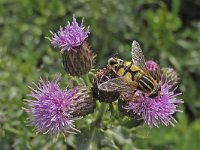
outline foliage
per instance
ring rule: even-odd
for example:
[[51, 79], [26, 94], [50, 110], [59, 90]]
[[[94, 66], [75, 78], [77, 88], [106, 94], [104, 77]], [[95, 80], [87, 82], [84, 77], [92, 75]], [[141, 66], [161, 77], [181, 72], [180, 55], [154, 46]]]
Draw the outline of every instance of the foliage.
[[[17, 150], [28, 149], [69, 149], [97, 149], [108, 150], [156, 149], [189, 149], [193, 150], [198, 149], [200, 137], [200, 95], [199, 91], [200, 85], [200, 15], [195, 15], [189, 20], [190, 13], [198, 14], [198, 9], [200, 5], [198, 1], [180, 0], [173, 1], [151, 0], [124, 1], [116, 0], [104, 0], [100, 1], [94, 0], [70, 0], [66, 1], [62, 0], [58, 1], [37, 0], [33, 1], [29, 0], [0, 0], [0, 31], [1, 35], [0, 46], [0, 123], [0, 149], [4, 150], [13, 149]], [[82, 132], [77, 135], [68, 135], [66, 144], [63, 138], [59, 138], [54, 144], [48, 136], [40, 134], [36, 135], [32, 127], [28, 127], [25, 121], [27, 116], [23, 109], [24, 105], [23, 102], [29, 90], [28, 87], [33, 81], [38, 81], [39, 77], [51, 76], [61, 72], [64, 77], [62, 84], [63, 86], [67, 85], [66, 81], [72, 78], [64, 73], [61, 60], [61, 56], [50, 47], [50, 42], [44, 38], [51, 36], [49, 30], [56, 31], [60, 25], [65, 25], [67, 20], [72, 20], [73, 13], [78, 17], [85, 17], [85, 25], [90, 25], [90, 31], [89, 40], [97, 56], [96, 66], [100, 67], [105, 65], [109, 57], [117, 55], [119, 57], [127, 60], [131, 60], [130, 50], [130, 46], [133, 39], [139, 41], [142, 45], [146, 59], [152, 59], [156, 60], [163, 66], [168, 66], [176, 68], [180, 75], [180, 81], [181, 85], [179, 89], [183, 94], [182, 97], [185, 103], [181, 108], [184, 112], [175, 116], [178, 121], [176, 127], [163, 127], [150, 129], [142, 126], [138, 126], [137, 122], [121, 116], [114, 103], [113, 108], [106, 109], [100, 125], [93, 124], [98, 115], [99, 103], [94, 114], [89, 115], [85, 118], [78, 121], [77, 125]], [[85, 83], [80, 79], [76, 79], [77, 83]]]

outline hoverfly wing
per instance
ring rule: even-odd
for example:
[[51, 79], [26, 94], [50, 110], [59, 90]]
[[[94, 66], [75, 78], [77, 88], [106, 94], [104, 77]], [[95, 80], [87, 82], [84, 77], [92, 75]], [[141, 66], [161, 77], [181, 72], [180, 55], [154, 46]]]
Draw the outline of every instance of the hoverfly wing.
[[121, 78], [123, 77], [117, 77], [119, 78], [114, 78], [100, 84], [98, 87], [100, 90], [111, 92], [112, 91], [124, 92], [128, 90], [129, 90], [133, 89]]
[[134, 64], [135, 65], [141, 69], [148, 73], [148, 70], [146, 69], [145, 60], [143, 53], [139, 44], [137, 41], [133, 41], [132, 44], [132, 60]]

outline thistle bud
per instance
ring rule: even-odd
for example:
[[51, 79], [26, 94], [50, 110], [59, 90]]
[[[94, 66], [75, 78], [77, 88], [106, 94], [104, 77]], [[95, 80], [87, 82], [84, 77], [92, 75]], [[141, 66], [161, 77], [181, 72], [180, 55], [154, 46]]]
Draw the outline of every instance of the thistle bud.
[[86, 88], [82, 87], [78, 87], [77, 90], [77, 92], [73, 99], [73, 109], [72, 116], [75, 117], [80, 117], [85, 116], [91, 113], [93, 113], [95, 106], [95, 102], [92, 96], [91, 92], [89, 92]]
[[88, 73], [90, 69], [91, 69], [94, 62], [94, 59], [95, 57], [86, 41], [81, 45], [81, 46], [76, 48], [77, 51], [64, 52], [62, 55], [64, 68], [66, 72], [73, 76], [80, 76], [85, 74]]
[[172, 68], [164, 67], [166, 68], [163, 68], [161, 69], [164, 80], [165, 80], [169, 83], [167, 84], [173, 84], [173, 85], [177, 84], [177, 83], [179, 79], [178, 73]]
[[149, 71], [156, 71], [156, 70], [159, 66], [158, 65], [155, 61], [151, 60], [149, 60], [145, 62], [146, 67], [148, 70]]
[[146, 67], [150, 74], [154, 79], [160, 80], [161, 78], [161, 73], [159, 65], [154, 61], [153, 60], [149, 60], [145, 62]]
[[93, 96], [98, 99], [99, 99], [99, 101], [107, 103], [111, 103], [119, 98], [120, 94], [119, 92], [109, 92], [101, 90], [98, 89], [98, 85], [109, 80], [109, 79], [116, 78], [117, 76], [114, 72], [110, 67], [108, 67], [103, 69], [102, 69], [96, 73], [96, 77], [94, 81], [93, 82], [93, 88], [92, 86]]

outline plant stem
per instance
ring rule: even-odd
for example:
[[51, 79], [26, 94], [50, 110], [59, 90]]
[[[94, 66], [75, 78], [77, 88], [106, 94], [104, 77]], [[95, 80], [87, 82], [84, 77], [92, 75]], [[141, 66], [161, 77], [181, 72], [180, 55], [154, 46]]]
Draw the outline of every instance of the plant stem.
[[86, 74], [82, 76], [82, 78], [84, 81], [86, 86], [90, 87], [88, 88], [92, 87], [92, 84], [89, 78], [88, 74]]
[[100, 127], [102, 124], [103, 117], [107, 109], [107, 104], [103, 103], [101, 103], [101, 105], [96, 119], [95, 122], [94, 122], [97, 127]]

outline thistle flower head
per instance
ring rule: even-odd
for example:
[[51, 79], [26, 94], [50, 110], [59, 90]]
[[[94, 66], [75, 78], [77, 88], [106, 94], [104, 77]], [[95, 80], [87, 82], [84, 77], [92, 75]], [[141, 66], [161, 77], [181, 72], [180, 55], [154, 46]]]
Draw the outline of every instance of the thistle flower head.
[[55, 47], [61, 48], [61, 51], [62, 53], [66, 51], [77, 51], [76, 47], [78, 47], [82, 45], [85, 40], [88, 36], [89, 32], [89, 26], [85, 31], [85, 27], [83, 25], [83, 18], [81, 24], [80, 26], [79, 26], [76, 20], [75, 16], [73, 17], [73, 21], [72, 23], [68, 22], [67, 26], [63, 28], [63, 27], [60, 26], [60, 30], [56, 33], [50, 32], [52, 33], [52, 37], [51, 40], [49, 37], [49, 41], [50, 40], [52, 45]]
[[52, 135], [56, 135], [58, 136], [61, 132], [64, 136], [67, 132], [71, 133], [75, 133], [79, 131], [74, 127], [74, 120], [72, 115], [71, 115], [73, 111], [73, 99], [77, 92], [76, 88], [69, 90], [65, 89], [63, 90], [59, 88], [58, 82], [59, 78], [58, 77], [51, 81], [44, 81], [41, 79], [39, 83], [35, 85], [36, 89], [32, 88], [31, 89], [31, 94], [28, 95], [32, 98], [25, 100], [26, 107], [25, 109], [28, 114], [29, 114], [30, 122], [35, 128], [35, 129], [38, 133], [42, 133]]
[[154, 61], [153, 60], [149, 60], [145, 62], [146, 68], [150, 71], [154, 71], [158, 68], [158, 64]]
[[53, 46], [61, 49], [62, 57], [63, 61], [63, 65], [66, 72], [73, 76], [80, 76], [85, 74], [88, 73], [92, 66], [94, 62], [95, 56], [91, 50], [91, 48], [87, 42], [86, 41], [87, 36], [88, 38], [89, 30], [89, 26], [86, 30], [83, 24], [83, 19], [80, 26], [78, 24], [75, 17], [73, 17], [73, 19], [72, 23], [68, 22], [67, 26], [63, 28], [64, 27], [60, 27], [60, 30], [56, 33], [51, 32], [52, 34], [52, 38], [48, 38]]
[[126, 106], [123, 108], [125, 109], [132, 114], [138, 115], [139, 116], [144, 120], [144, 124], [149, 125], [150, 127], [154, 126], [159, 127], [160, 124], [163, 124], [167, 126], [170, 125], [174, 126], [174, 123], [178, 122], [176, 120], [173, 116], [174, 112], [181, 111], [177, 109], [178, 105], [179, 104], [184, 102], [180, 99], [175, 98], [182, 93], [175, 94], [175, 91], [177, 87], [175, 88], [174, 89], [172, 85], [170, 85], [166, 82], [159, 81], [159, 85], [161, 86], [161, 94], [155, 98], [151, 98], [145, 95], [141, 92], [137, 90], [135, 94], [131, 93], [126, 95], [128, 102]]

